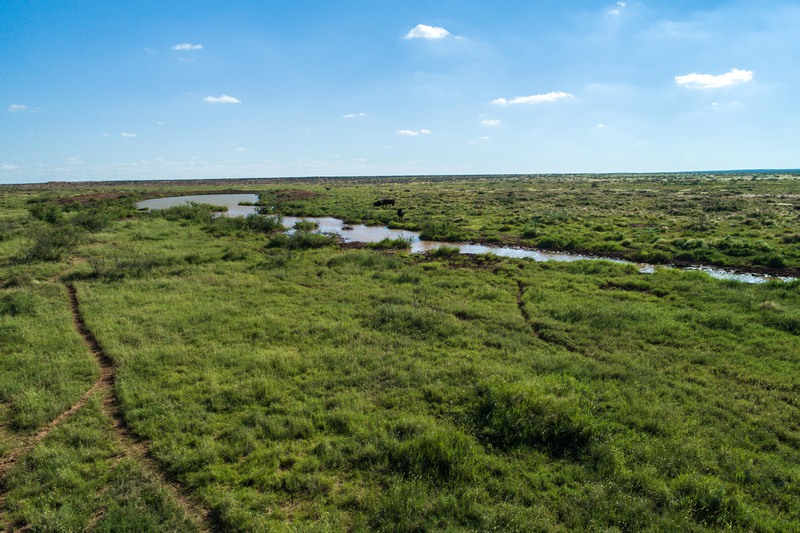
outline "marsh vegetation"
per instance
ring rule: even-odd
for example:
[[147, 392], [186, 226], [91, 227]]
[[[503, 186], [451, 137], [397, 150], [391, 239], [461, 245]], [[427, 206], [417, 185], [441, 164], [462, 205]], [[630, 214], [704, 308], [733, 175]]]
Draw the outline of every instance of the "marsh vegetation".
[[[153, 183], [0, 188], [0, 331], [4, 340], [0, 362], [0, 449], [3, 453], [2, 522], [7, 529], [68, 530], [419, 530], [790, 530], [800, 528], [800, 281], [750, 285], [668, 268], [643, 276], [632, 266], [607, 262], [541, 263], [485, 255], [465, 256], [448, 247], [424, 255], [408, 254], [405, 240], [349, 249], [305, 223], [285, 234], [282, 215], [336, 216], [352, 223], [374, 222], [428, 232], [440, 239], [514, 243], [616, 253], [626, 257], [692, 252], [692, 262], [748, 266], [791, 275], [800, 261], [796, 177], [713, 176], [553, 177], [298, 181], [249, 183], [272, 215], [214, 219], [212, 206], [198, 205], [149, 213], [135, 212], [134, 201], [153, 194]], [[97, 386], [103, 367], [86, 342], [88, 331], [112, 366], [114, 377], [108, 390]], [[170, 184], [159, 195], [199, 192], [197, 184]], [[402, 222], [393, 208], [372, 205], [384, 197], [407, 209]], [[727, 254], [725, 240], [748, 252]], [[74, 287], [78, 309], [71, 307], [67, 284]], [[78, 403], [74, 413], [53, 425], [54, 419]], [[210, 192], [230, 184], [202, 184]], [[44, 237], [64, 232], [75, 239]]]

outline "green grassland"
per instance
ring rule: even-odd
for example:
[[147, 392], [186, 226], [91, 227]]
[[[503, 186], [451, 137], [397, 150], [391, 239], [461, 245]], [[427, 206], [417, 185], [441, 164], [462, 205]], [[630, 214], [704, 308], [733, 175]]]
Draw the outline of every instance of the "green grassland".
[[[0, 325], [4, 339], [0, 361], [0, 451], [7, 457], [86, 393], [98, 377], [99, 367], [75, 328], [64, 283], [75, 285], [83, 319], [115, 366], [113, 393], [128, 433], [145, 446], [147, 465], [128, 453], [97, 393], [16, 460], [1, 480], [3, 526], [39, 530], [352, 530], [419, 531], [718, 530], [786, 531], [800, 529], [800, 282], [738, 283], [669, 268], [642, 275], [632, 266], [600, 261], [546, 263], [442, 252], [412, 256], [394, 246], [347, 250], [328, 238], [301, 232], [283, 237], [272, 219], [213, 220], [207, 205], [152, 214], [136, 213], [131, 200], [156, 194], [155, 185], [127, 183], [0, 189]], [[261, 194], [266, 210], [404, 225], [456, 240], [493, 241], [542, 246], [541, 239], [570, 236], [577, 244], [558, 248], [640, 256], [659, 250], [677, 255], [676, 239], [703, 240], [707, 263], [767, 266], [766, 256], [782, 258], [770, 268], [789, 274], [798, 266], [798, 218], [796, 177], [619, 176], [427, 179], [267, 181], [236, 185]], [[208, 512], [205, 519], [186, 515], [171, 485]], [[729, 238], [745, 244], [752, 255], [724, 255], [716, 244]], [[393, 209], [371, 207], [378, 198], [394, 198], [407, 212], [402, 224]], [[158, 195], [198, 191], [200, 185], [170, 183]], [[87, 194], [105, 194], [93, 200], [69, 200]], [[210, 192], [231, 185], [201, 184]], [[731, 210], [705, 210], [715, 204]], [[705, 225], [688, 227], [704, 216]]]

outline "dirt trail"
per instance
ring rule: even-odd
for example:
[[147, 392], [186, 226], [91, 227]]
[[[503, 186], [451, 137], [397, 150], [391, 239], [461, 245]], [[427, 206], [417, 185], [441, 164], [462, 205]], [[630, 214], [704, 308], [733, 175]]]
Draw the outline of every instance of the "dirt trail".
[[113, 362], [104, 351], [94, 335], [88, 327], [81, 312], [75, 287], [69, 283], [67, 287], [74, 326], [97, 361], [100, 368], [100, 376], [88, 391], [72, 406], [36, 433], [24, 439], [23, 443], [0, 462], [0, 479], [22, 457], [31, 451], [39, 441], [46, 437], [51, 431], [85, 405], [89, 398], [96, 393], [102, 394], [102, 410], [112, 423], [116, 439], [123, 451], [122, 455], [135, 460], [139, 463], [148, 477], [169, 490], [186, 515], [199, 526], [201, 531], [216, 531], [221, 529], [210, 512], [192, 500], [178, 484], [167, 478], [161, 473], [158, 466], [148, 455], [149, 448], [146, 442], [138, 440], [127, 425], [114, 390], [116, 376]]
[[518, 308], [524, 320], [528, 325], [534, 334], [537, 338], [541, 338], [538, 328], [534, 325], [525, 307], [523, 300], [523, 296], [525, 288], [523, 282], [517, 279], [518, 289], [516, 296], [516, 300]]

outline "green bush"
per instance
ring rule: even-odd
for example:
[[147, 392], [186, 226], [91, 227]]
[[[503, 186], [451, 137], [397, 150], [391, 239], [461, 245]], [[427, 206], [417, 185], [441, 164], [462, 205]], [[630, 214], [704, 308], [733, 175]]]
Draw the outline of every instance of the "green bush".
[[77, 227], [70, 225], [35, 225], [27, 229], [26, 239], [27, 243], [24, 249], [22, 259], [26, 261], [58, 261], [71, 252], [83, 240], [83, 232]]

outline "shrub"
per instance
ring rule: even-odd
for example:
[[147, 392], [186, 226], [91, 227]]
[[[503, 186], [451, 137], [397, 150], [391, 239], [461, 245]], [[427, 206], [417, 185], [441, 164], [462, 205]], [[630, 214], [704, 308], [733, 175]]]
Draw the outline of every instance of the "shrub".
[[89, 210], [85, 210], [76, 214], [71, 221], [73, 224], [86, 230], [92, 232], [100, 231], [105, 228], [110, 224], [112, 217], [110, 213], [102, 211]]
[[32, 217], [36, 219], [51, 224], [59, 223], [63, 218], [61, 209], [58, 205], [47, 202], [41, 202], [39, 203], [35, 203], [28, 208], [29, 211]]
[[28, 229], [26, 237], [27, 245], [23, 253], [23, 261], [58, 261], [73, 250], [81, 241], [84, 233], [77, 227], [70, 225], [53, 225], [45, 226], [37, 225]]

